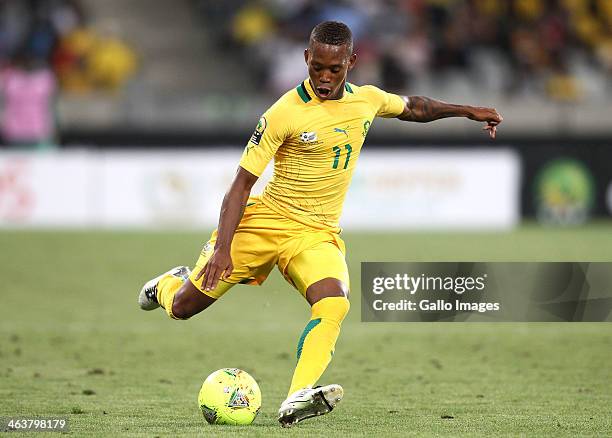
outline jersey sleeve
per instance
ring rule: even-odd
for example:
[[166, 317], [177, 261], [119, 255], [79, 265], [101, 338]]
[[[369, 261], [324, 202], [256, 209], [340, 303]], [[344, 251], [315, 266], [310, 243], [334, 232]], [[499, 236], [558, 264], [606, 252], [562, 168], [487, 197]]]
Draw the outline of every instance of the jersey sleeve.
[[290, 134], [287, 118], [283, 116], [281, 105], [277, 102], [264, 113], [260, 119], [249, 141], [246, 146], [239, 164], [247, 171], [259, 177], [263, 172], [270, 161], [274, 156], [276, 152]]
[[377, 87], [370, 85], [368, 85], [361, 88], [366, 89], [370, 96], [370, 100], [372, 104], [376, 109], [376, 117], [390, 118], [399, 116], [404, 111], [405, 105], [405, 101], [401, 96], [391, 93], [389, 93]]

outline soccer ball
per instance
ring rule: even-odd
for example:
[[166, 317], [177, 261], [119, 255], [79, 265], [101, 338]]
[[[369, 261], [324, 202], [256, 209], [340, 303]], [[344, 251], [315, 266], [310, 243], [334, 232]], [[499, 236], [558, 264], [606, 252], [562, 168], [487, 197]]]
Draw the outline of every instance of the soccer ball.
[[213, 424], [247, 425], [253, 422], [261, 406], [262, 400], [260, 389], [254, 378], [245, 371], [235, 368], [224, 368], [214, 372], [207, 377], [202, 386], [197, 399], [201, 410], [208, 423]]

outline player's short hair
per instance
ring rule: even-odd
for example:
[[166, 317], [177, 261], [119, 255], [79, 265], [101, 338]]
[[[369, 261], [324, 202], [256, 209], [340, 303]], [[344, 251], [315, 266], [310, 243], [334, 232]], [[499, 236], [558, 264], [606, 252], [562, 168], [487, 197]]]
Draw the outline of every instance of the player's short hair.
[[309, 41], [311, 45], [315, 41], [320, 43], [339, 46], [342, 45], [347, 44], [350, 52], [352, 53], [353, 44], [352, 33], [349, 27], [345, 23], [334, 21], [325, 21], [315, 26], [311, 33]]

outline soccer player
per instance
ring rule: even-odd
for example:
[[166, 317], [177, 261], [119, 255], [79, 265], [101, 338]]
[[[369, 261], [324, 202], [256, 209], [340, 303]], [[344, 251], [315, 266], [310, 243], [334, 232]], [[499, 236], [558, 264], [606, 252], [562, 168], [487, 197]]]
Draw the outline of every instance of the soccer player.
[[[343, 320], [349, 309], [349, 276], [345, 259], [345, 247], [340, 235], [339, 219], [347, 190], [369, 128], [375, 117], [393, 117], [404, 121], [427, 122], [448, 117], [463, 117], [486, 123], [485, 128], [493, 139], [502, 118], [495, 109], [451, 104], [419, 96], [404, 97], [388, 93], [372, 85], [358, 86], [347, 82], [347, 73], [354, 67], [357, 57], [354, 53], [350, 29], [343, 23], [326, 21], [313, 28], [305, 55], [309, 77], [295, 88], [287, 92], [263, 114], [244, 151], [233, 181], [223, 200], [218, 227], [204, 247], [193, 271], [184, 266], [175, 268], [146, 283], [140, 292], [139, 304], [146, 311], [162, 306], [172, 319], [186, 319], [206, 309], [236, 284], [262, 284], [276, 264], [286, 280], [302, 294], [311, 307], [311, 317], [298, 341], [296, 366], [286, 400], [280, 406], [278, 420], [286, 428], [304, 419], [330, 412], [343, 397], [343, 388], [336, 384], [314, 387], [330, 362]], [[271, 159], [274, 159], [274, 175], [260, 196], [250, 196], [251, 189]]]

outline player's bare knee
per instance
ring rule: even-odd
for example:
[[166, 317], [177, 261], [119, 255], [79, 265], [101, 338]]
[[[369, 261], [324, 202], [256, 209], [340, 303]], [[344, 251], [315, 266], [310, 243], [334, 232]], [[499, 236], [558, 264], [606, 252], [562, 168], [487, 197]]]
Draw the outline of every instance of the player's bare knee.
[[172, 305], [172, 315], [177, 319], [185, 320], [188, 319], [196, 313], [198, 313], [193, 311], [194, 305], [193, 307], [192, 298], [193, 294], [190, 288], [191, 284], [190, 281], [186, 281], [177, 292], [174, 298]]
[[[309, 298], [309, 302], [312, 300], [319, 299], [312, 303], [313, 318], [316, 317], [333, 321], [340, 325], [348, 313], [350, 308], [350, 304], [346, 294], [348, 288], [344, 287], [331, 287], [335, 284], [342, 283], [340, 280], [332, 279], [337, 283], [327, 282], [328, 288], [321, 287], [313, 289], [307, 298]], [[319, 291], [318, 295], [315, 291]]]
[[205, 294], [196, 288], [190, 280], [187, 280], [181, 287], [175, 296], [172, 306], [172, 313], [175, 318], [185, 320], [199, 313], [207, 308], [217, 300]]
[[306, 294], [307, 301], [312, 305], [324, 298], [333, 297], [343, 297], [348, 299], [349, 293], [349, 287], [342, 281], [335, 278], [327, 278], [320, 280], [308, 287]]
[[195, 314], [192, 310], [190, 304], [177, 293], [174, 300], [172, 304], [172, 315], [177, 319], [184, 320], [188, 319]]

